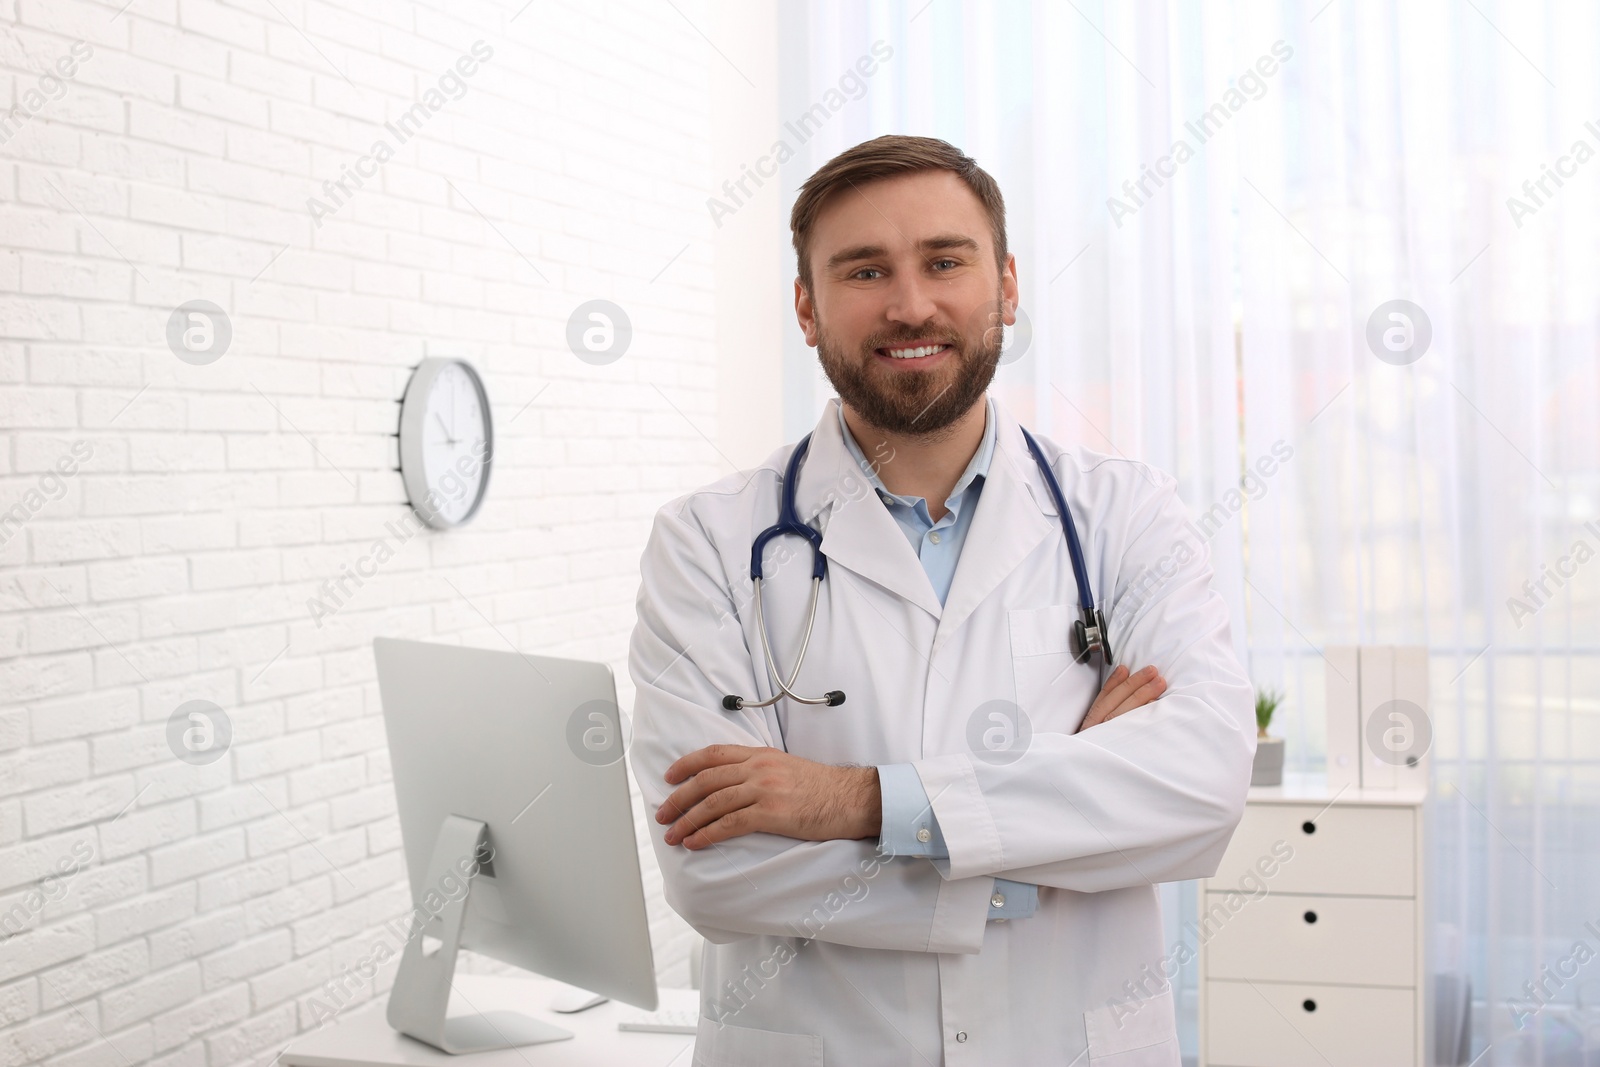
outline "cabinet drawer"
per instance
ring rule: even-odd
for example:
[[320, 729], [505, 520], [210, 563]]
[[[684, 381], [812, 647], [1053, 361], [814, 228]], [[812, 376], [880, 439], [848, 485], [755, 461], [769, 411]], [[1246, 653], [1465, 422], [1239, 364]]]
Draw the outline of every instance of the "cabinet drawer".
[[1291, 896], [1276, 894], [1242, 902], [1234, 894], [1207, 893], [1204, 897], [1199, 936], [1204, 942], [1206, 978], [1410, 987], [1415, 985], [1416, 925], [1412, 898]]
[[1206, 1063], [1225, 1067], [1416, 1067], [1415, 992], [1411, 990], [1208, 980], [1205, 987]]
[[1260, 882], [1272, 893], [1294, 893], [1414, 896], [1416, 884], [1413, 808], [1340, 806], [1336, 803], [1325, 808], [1317, 804], [1249, 804], [1216, 873], [1204, 886], [1209, 891], [1236, 890], [1243, 884], [1247, 893]]

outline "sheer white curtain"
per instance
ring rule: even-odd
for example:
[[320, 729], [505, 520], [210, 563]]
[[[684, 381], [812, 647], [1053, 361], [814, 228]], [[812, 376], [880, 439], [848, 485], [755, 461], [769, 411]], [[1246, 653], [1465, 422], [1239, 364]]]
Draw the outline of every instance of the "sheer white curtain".
[[[1257, 683], [1289, 694], [1274, 731], [1287, 737], [1291, 769], [1321, 770], [1324, 644], [1420, 643], [1430, 647], [1434, 758], [1429, 867], [1432, 969], [1466, 972], [1474, 990], [1472, 1055], [1485, 1064], [1600, 1064], [1600, 557], [1600, 208], [1600, 14], [1591, 2], [1456, 0], [1167, 3], [911, 1], [785, 5], [783, 59], [785, 117], [806, 111], [879, 39], [894, 50], [865, 88], [802, 143], [780, 174], [787, 198], [814, 168], [847, 146], [888, 131], [942, 136], [976, 157], [1005, 189], [1032, 344], [1002, 368], [996, 386], [1024, 420], [1056, 436], [1147, 460], [1175, 475], [1195, 513], [1221, 503], [1226, 519], [1210, 540], [1219, 586], [1233, 608], [1240, 651]], [[809, 428], [829, 390], [795, 329], [786, 344], [786, 428], [792, 438]], [[1369, 318], [1394, 299], [1417, 305], [1432, 337], [1416, 358], [1368, 343]], [[1193, 888], [1166, 887], [1172, 941]]]

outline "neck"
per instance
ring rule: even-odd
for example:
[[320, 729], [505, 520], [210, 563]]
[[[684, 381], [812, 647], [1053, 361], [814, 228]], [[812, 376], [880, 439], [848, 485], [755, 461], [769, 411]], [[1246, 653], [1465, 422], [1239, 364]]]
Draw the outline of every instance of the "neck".
[[981, 396], [968, 411], [939, 433], [931, 435], [890, 434], [867, 422], [849, 405], [842, 402], [844, 419], [852, 435], [869, 461], [879, 464], [876, 472], [887, 490], [898, 495], [921, 496], [927, 501], [930, 516], [936, 520], [944, 514], [944, 504], [966, 467], [978, 450], [986, 428], [987, 398]]

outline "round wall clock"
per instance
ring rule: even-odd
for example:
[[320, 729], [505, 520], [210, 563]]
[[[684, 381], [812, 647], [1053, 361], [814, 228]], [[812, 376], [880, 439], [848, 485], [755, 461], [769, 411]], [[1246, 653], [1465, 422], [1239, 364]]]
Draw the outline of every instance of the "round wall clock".
[[426, 357], [411, 375], [402, 401], [398, 436], [401, 475], [412, 507], [428, 526], [446, 530], [471, 520], [486, 495], [493, 453], [493, 431], [487, 394], [479, 376], [470, 363], [453, 357]]

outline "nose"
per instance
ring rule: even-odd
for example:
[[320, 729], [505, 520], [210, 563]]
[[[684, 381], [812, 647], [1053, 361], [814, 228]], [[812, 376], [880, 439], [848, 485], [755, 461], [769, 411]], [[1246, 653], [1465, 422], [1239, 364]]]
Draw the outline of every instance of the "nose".
[[885, 317], [891, 322], [919, 326], [928, 322], [936, 316], [938, 308], [935, 298], [937, 281], [925, 277], [919, 263], [914, 269], [897, 271], [886, 295], [884, 311]]

